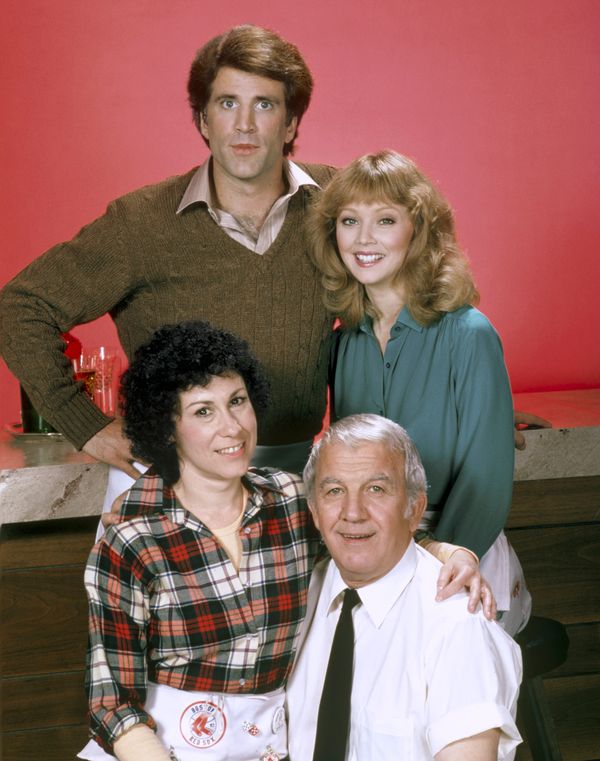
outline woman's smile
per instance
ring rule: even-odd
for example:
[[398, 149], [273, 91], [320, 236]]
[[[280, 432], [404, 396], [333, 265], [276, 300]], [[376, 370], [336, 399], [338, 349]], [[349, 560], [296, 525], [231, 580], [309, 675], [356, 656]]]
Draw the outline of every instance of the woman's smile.
[[336, 221], [336, 237], [339, 253], [342, 261], [352, 276], [367, 288], [371, 286], [384, 287], [392, 286], [398, 273], [404, 264], [413, 235], [414, 229], [407, 209], [399, 204], [376, 202], [371, 203], [353, 203], [341, 209]]

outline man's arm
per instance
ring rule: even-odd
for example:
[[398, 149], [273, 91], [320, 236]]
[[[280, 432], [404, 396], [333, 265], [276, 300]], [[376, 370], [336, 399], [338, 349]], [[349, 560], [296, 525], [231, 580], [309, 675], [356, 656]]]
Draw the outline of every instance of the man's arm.
[[[448, 761], [458, 759], [496, 759], [499, 751], [503, 758], [514, 749], [521, 740], [515, 721], [517, 699], [522, 673], [520, 649], [514, 640], [497, 625], [486, 621], [480, 616], [466, 614], [460, 606], [450, 600], [447, 604], [434, 609], [437, 618], [431, 624], [424, 656], [424, 667], [427, 686], [426, 715], [427, 738], [431, 754], [437, 759]], [[486, 743], [496, 734], [491, 754]]]
[[132, 464], [131, 444], [124, 434], [122, 427], [122, 418], [117, 418], [102, 429], [84, 444], [83, 451], [98, 460], [120, 469], [132, 478], [137, 479], [141, 474]]
[[118, 201], [109, 206], [106, 214], [83, 229], [72, 241], [55, 246], [33, 262], [4, 287], [0, 295], [0, 350], [9, 368], [22, 384], [36, 409], [79, 449], [112, 421], [100, 411], [73, 379], [70, 361], [64, 355], [64, 343], [61, 334], [69, 331], [76, 325], [96, 319], [114, 308], [135, 291], [138, 277], [132, 253], [125, 239], [125, 221]]
[[497, 761], [498, 756], [499, 734], [499, 729], [491, 729], [473, 736], [465, 738], [449, 744], [435, 755], [435, 761]]

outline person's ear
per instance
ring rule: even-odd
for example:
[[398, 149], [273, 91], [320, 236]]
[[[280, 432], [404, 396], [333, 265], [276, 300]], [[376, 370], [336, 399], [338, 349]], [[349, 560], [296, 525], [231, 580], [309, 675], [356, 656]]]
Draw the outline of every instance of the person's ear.
[[411, 532], [415, 532], [418, 528], [427, 505], [427, 495], [422, 491], [413, 501], [412, 508], [413, 508], [411, 517], [409, 519], [409, 525]]
[[320, 530], [318, 514], [318, 510], [316, 506], [312, 501], [308, 500], [308, 506], [310, 511], [313, 518], [313, 521], [316, 527]]
[[290, 121], [286, 128], [286, 133], [284, 141], [284, 144], [290, 143], [294, 138], [297, 132], [298, 120], [296, 116], [293, 116]]
[[203, 110], [200, 114], [199, 124], [199, 128], [202, 135], [205, 139], [209, 139], [206, 110]]

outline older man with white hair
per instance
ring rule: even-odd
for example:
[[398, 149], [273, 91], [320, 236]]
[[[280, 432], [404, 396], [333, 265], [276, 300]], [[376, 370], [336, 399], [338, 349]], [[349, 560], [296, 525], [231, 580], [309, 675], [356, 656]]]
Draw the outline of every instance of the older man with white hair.
[[494, 622], [468, 612], [464, 593], [442, 602], [434, 601], [439, 562], [415, 544], [412, 537], [426, 505], [426, 478], [417, 450], [405, 431], [395, 423], [375, 415], [355, 415], [337, 422], [314, 447], [304, 473], [310, 509], [332, 557], [313, 573], [307, 621], [311, 625], [300, 650], [288, 688], [290, 761], [380, 761], [395, 760], [480, 761], [512, 758], [520, 737], [514, 721], [521, 670], [520, 650], [511, 638]]

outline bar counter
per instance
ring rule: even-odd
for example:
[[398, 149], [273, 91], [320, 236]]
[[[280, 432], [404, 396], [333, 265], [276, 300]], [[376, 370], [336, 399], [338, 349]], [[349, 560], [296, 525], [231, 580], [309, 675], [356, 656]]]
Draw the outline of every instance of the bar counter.
[[552, 422], [552, 429], [527, 430], [523, 432], [528, 446], [524, 451], [517, 452], [515, 467], [515, 481], [596, 476], [600, 475], [600, 389], [548, 392], [514, 394], [514, 405], [516, 409], [536, 414]]
[[[0, 524], [89, 516], [100, 514], [107, 478], [107, 467], [75, 449], [58, 434], [16, 434], [5, 430], [0, 433]], [[553, 429], [524, 431], [528, 448], [516, 453], [515, 481], [523, 481], [600, 475], [600, 389], [589, 390], [519, 394], [515, 395], [515, 407], [552, 420]]]
[[107, 480], [107, 466], [78, 451], [59, 434], [17, 434], [6, 430], [0, 431], [0, 525], [5, 524], [96, 515], [100, 513]]

